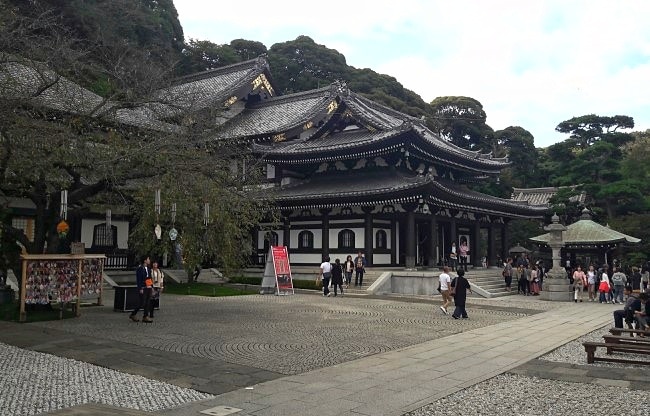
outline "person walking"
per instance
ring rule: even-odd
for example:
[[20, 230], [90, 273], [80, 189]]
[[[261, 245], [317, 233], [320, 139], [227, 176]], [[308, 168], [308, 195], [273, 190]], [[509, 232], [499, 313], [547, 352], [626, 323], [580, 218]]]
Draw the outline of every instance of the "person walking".
[[624, 288], [627, 284], [627, 276], [622, 272], [620, 268], [615, 268], [611, 280], [612, 285], [614, 294], [613, 299], [613, 303], [618, 303], [623, 304], [624, 300]]
[[468, 319], [468, 315], [466, 309], [466, 305], [467, 291], [469, 290], [470, 294], [472, 293], [471, 286], [468, 280], [464, 277], [465, 273], [463, 269], [458, 269], [457, 276], [451, 284], [454, 299], [455, 309], [452, 315], [452, 318], [457, 319]]
[[589, 301], [592, 302], [596, 300], [596, 273], [593, 265], [590, 265], [588, 270], [587, 273], [587, 279], [589, 295]]
[[329, 286], [330, 280], [332, 276], [332, 265], [330, 262], [330, 256], [326, 256], [320, 266], [319, 279], [322, 280], [323, 288], [323, 296], [330, 296]]
[[351, 283], [352, 273], [353, 275], [354, 269], [354, 262], [351, 255], [348, 255], [345, 262], [344, 262], [343, 266], [345, 277], [345, 285], [346, 289], [348, 288]]
[[443, 273], [440, 274], [439, 279], [440, 291], [442, 298], [443, 303], [440, 308], [444, 314], [448, 314], [447, 308], [450, 302], [451, 298], [451, 293], [450, 295], [451, 287], [451, 278], [449, 274], [449, 267], [444, 265], [443, 269]]
[[355, 267], [354, 268], [356, 273], [355, 276], [355, 286], [361, 287], [363, 283], [363, 277], [365, 270], [366, 265], [366, 261], [365, 257], [362, 252], [363, 251], [358, 251], [358, 255], [354, 260]]
[[335, 298], [337, 295], [337, 287], [339, 288], [342, 296], [343, 296], [343, 269], [338, 258], [337, 258], [332, 266], [332, 282]]
[[608, 275], [607, 271], [609, 266], [603, 265], [603, 270], [600, 276], [600, 281], [598, 290], [600, 294], [600, 303], [610, 303], [609, 295], [610, 291], [610, 284]]
[[537, 265], [533, 263], [532, 267], [530, 281], [530, 286], [529, 284], [531, 295], [534, 296], [538, 296], [540, 293], [539, 275], [539, 271]]
[[512, 290], [513, 271], [512, 262], [513, 262], [512, 258], [507, 258], [507, 261], [502, 272], [505, 281], [505, 285], [506, 291], [511, 292]]
[[154, 321], [149, 316], [150, 300], [153, 284], [150, 272], [150, 260], [149, 256], [143, 256], [140, 266], [136, 270], [136, 284], [139, 295], [139, 303], [138, 305], [129, 316], [129, 319], [135, 322], [139, 322], [137, 315], [140, 309], [143, 309], [143, 317], [142, 322], [146, 322], [149, 323]]
[[574, 303], [577, 303], [578, 301], [583, 302], [583, 292], [585, 287], [587, 283], [587, 278], [580, 265], [579, 264], [573, 274]]
[[164, 276], [163, 272], [159, 268], [158, 262], [153, 262], [151, 270], [151, 276], [153, 284], [152, 287], [152, 293], [150, 301], [149, 317], [152, 319], [154, 318], [154, 311], [157, 300], [159, 307], [160, 296], [164, 288]]

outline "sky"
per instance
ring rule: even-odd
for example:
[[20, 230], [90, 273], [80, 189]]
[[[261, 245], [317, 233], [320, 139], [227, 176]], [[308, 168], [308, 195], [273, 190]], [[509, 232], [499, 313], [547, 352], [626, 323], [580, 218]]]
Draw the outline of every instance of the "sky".
[[259, 41], [269, 48], [276, 43], [289, 41], [303, 35], [344, 55], [348, 65], [390, 75], [428, 102], [440, 96], [469, 96], [481, 102], [487, 115], [487, 124], [497, 131], [510, 126], [520, 126], [534, 134], [536, 147], [545, 147], [569, 137], [554, 130], [560, 122], [576, 116], [595, 114], [603, 116], [626, 115], [635, 118], [635, 131], [644, 131], [650, 127], [650, 0], [425, 0], [332, 0], [316, 2], [303, 0], [247, 1], [174, 0], [186, 39], [208, 40], [218, 44], [227, 44], [236, 39]]

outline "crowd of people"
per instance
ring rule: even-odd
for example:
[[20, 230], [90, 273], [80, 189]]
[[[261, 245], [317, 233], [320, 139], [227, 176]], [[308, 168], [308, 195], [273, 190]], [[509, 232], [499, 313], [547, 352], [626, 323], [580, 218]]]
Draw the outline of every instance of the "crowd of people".
[[517, 293], [526, 296], [538, 296], [542, 289], [543, 283], [543, 279], [547, 271], [544, 267], [544, 263], [541, 259], [535, 262], [531, 261], [526, 253], [522, 253], [517, 259], [507, 258], [502, 273], [504, 280], [506, 291], [512, 291], [513, 282], [517, 283]]
[[353, 273], [355, 277], [354, 287], [359, 287], [363, 286], [363, 278], [367, 264], [367, 261], [363, 252], [359, 251], [354, 260], [351, 255], [348, 255], [344, 263], [341, 263], [340, 259], [336, 258], [333, 264], [329, 256], [325, 257], [320, 266], [320, 270], [317, 279], [317, 284], [322, 282], [323, 290], [323, 296], [327, 297], [331, 296], [330, 286], [333, 288], [334, 296], [338, 296], [338, 291], [343, 297], [343, 285], [347, 289], [351, 284]]

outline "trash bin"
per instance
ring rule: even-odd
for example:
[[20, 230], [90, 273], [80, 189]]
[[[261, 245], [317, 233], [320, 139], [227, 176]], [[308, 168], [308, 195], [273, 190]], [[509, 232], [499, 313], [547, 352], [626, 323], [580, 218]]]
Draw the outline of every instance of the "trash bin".
[[[122, 285], [118, 286], [114, 286], [115, 293], [114, 302], [114, 311], [119, 311], [123, 312], [128, 311], [133, 311], [138, 305], [140, 301], [139, 295], [139, 291], [136, 285]], [[154, 300], [153, 306], [155, 310], [160, 310], [160, 297]]]

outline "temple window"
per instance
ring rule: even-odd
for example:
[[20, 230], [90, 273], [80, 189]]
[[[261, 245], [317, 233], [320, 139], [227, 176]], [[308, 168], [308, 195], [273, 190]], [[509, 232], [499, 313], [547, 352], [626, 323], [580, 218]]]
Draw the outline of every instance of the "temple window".
[[107, 227], [105, 223], [94, 225], [93, 236], [93, 247], [100, 247], [113, 248], [117, 246], [117, 227], [113, 225]]
[[279, 237], [277, 233], [273, 231], [271, 231], [266, 233], [264, 241], [264, 245], [265, 251], [268, 251], [271, 246], [277, 246], [279, 241]]
[[387, 237], [386, 231], [382, 230], [378, 230], [376, 233], [375, 238], [375, 247], [379, 249], [386, 249]]
[[312, 232], [307, 230], [306, 230], [299, 232], [298, 239], [298, 248], [301, 249], [309, 249], [313, 248], [313, 242], [314, 236]]
[[339, 248], [344, 249], [355, 249], [355, 233], [351, 230], [345, 229], [340, 231], [338, 235], [338, 243]]

